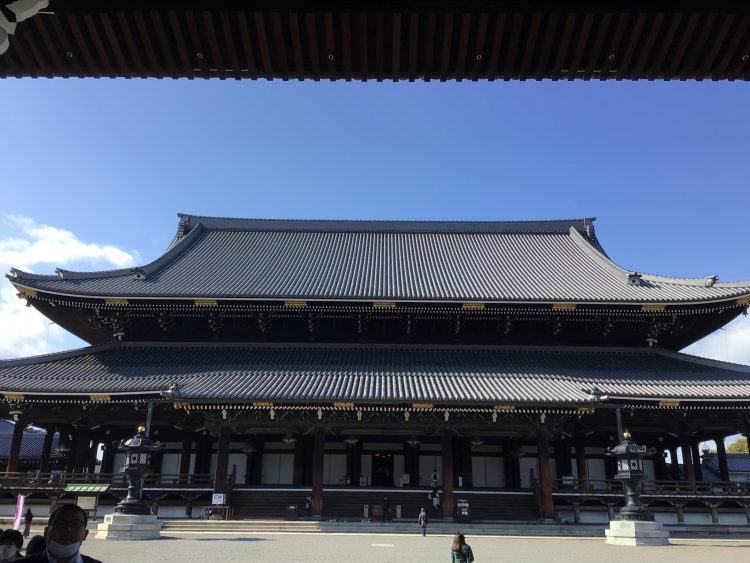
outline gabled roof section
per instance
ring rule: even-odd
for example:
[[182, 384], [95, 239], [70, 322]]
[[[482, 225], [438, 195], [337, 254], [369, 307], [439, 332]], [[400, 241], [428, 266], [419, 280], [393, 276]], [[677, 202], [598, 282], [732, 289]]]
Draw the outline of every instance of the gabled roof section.
[[305, 403], [321, 401], [354, 401], [371, 403], [512, 404], [581, 404], [608, 400], [652, 403], [664, 400], [737, 403], [750, 401], [750, 367], [701, 359], [654, 348], [583, 348], [397, 345], [114, 343], [68, 353], [0, 362], [0, 393], [22, 394], [30, 401], [34, 396], [104, 394], [113, 395], [146, 394], [191, 400], [230, 400]]
[[716, 283], [716, 278], [682, 279], [628, 272], [611, 261], [597, 242], [592, 218], [552, 221], [468, 222], [398, 221], [319, 221], [216, 218], [180, 214], [179, 228], [168, 250], [155, 261], [139, 268], [101, 272], [74, 272], [57, 269], [57, 276], [41, 276], [13, 270], [9, 277], [16, 286], [67, 296], [140, 299], [184, 299], [199, 298], [273, 300], [290, 299], [360, 301], [488, 302], [669, 303], [725, 300], [750, 295], [750, 282]]

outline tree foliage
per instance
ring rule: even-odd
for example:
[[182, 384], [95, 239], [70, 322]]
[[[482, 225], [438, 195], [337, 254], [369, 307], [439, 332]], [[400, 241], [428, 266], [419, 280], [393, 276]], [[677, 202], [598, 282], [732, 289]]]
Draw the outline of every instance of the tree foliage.
[[728, 445], [726, 449], [727, 453], [742, 453], [747, 454], [749, 453], [748, 444], [747, 438], [741, 438]]

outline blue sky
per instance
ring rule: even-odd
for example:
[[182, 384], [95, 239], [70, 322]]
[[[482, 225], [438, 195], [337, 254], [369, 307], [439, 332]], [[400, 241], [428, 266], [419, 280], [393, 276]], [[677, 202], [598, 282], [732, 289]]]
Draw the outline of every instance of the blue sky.
[[[26, 79], [1, 81], [0, 92], [4, 126], [0, 149], [0, 267], [21, 266], [46, 274], [56, 267], [98, 269], [151, 261], [166, 247], [177, 226], [176, 213], [250, 217], [297, 218], [493, 220], [598, 217], [597, 232], [610, 257], [627, 269], [677, 276], [701, 277], [717, 273], [723, 281], [750, 279], [747, 257], [748, 159], [750, 152], [750, 85], [744, 83], [650, 82], [373, 83]], [[3, 281], [0, 327], [1, 357], [70, 347], [75, 341], [36, 320], [9, 300], [9, 284]], [[750, 364], [750, 325], [745, 317], [695, 352]], [[37, 329], [21, 339], [18, 324], [36, 321]]]

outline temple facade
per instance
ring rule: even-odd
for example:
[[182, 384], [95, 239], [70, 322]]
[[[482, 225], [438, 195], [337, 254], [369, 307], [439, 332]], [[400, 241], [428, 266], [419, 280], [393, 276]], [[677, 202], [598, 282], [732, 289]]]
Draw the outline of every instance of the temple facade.
[[[593, 219], [516, 222], [285, 221], [182, 216], [167, 252], [143, 267], [101, 272], [58, 271], [52, 276], [12, 270], [8, 278], [28, 304], [92, 345], [80, 350], [0, 362], [1, 415], [17, 420], [2, 487], [5, 495], [21, 491], [58, 498], [70, 482], [108, 482], [112, 499], [125, 493], [118, 471], [123, 458], [111, 445], [148, 420], [149, 435], [165, 443], [145, 484], [145, 494], [156, 504], [188, 515], [210, 501], [212, 492], [225, 493], [234, 517], [281, 517], [290, 505], [307, 506], [310, 517], [355, 518], [378, 517], [386, 506], [394, 516], [415, 518], [421, 506], [430, 505], [433, 518], [454, 518], [458, 500], [469, 502], [473, 518], [492, 520], [581, 519], [581, 510], [609, 515], [621, 501], [613, 462], [603, 451], [618, 442], [621, 426], [659, 453], [646, 462], [646, 499], [655, 509], [684, 522], [686, 512], [718, 521], [734, 514], [750, 518], [747, 485], [730, 481], [723, 439], [750, 427], [750, 367], [689, 356], [678, 351], [748, 311], [750, 282], [726, 283], [715, 277], [683, 279], [624, 270], [609, 258], [597, 240]], [[25, 425], [60, 433], [59, 442], [45, 441], [36, 473], [18, 465]], [[699, 443], [715, 439], [719, 479], [703, 480]], [[56, 472], [49, 462], [57, 454]]]

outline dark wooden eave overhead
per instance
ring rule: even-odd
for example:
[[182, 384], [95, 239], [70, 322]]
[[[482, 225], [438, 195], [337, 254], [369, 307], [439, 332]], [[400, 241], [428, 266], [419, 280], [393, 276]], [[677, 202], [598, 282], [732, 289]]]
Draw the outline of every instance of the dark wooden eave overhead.
[[384, 80], [611, 79], [678, 79], [747, 80], [750, 73], [750, 2], [733, 0], [693, 1], [688, 0], [574, 1], [464, 1], [360, 2], [185, 0], [50, 0], [47, 10], [19, 24], [6, 53], [0, 56], [0, 77], [148, 77]]

